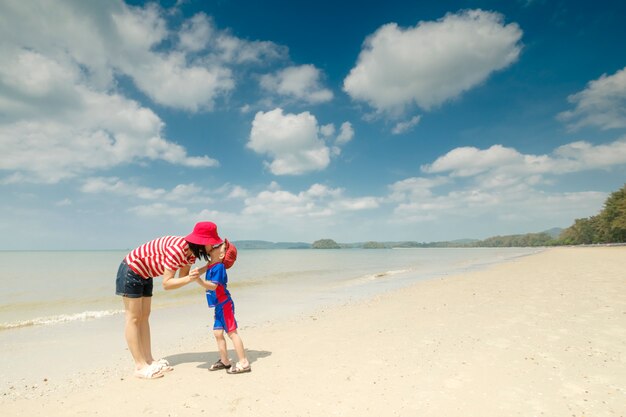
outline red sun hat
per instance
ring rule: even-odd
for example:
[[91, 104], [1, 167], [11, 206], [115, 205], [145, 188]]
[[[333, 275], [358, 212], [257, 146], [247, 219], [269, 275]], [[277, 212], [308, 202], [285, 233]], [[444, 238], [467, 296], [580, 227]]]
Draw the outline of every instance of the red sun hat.
[[226, 247], [224, 257], [222, 261], [226, 269], [232, 267], [235, 262], [237, 258], [237, 250], [234, 244], [233, 244], [226, 239], [225, 241]]
[[217, 227], [214, 223], [210, 222], [198, 222], [194, 227], [193, 232], [185, 237], [186, 241], [194, 244], [203, 245], [207, 245], [214, 246], [223, 243], [223, 241], [218, 234]]

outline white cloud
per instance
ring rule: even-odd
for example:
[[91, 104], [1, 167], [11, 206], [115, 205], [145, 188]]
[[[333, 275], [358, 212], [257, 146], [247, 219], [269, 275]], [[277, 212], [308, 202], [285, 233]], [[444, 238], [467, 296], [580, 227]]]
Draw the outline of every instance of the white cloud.
[[182, 49], [192, 52], [197, 52], [206, 48], [213, 35], [215, 30], [209, 17], [203, 13], [199, 13], [184, 22], [178, 35], [179, 39], [179, 43]]
[[155, 47], [168, 38], [167, 24], [162, 15], [161, 9], [153, 4], [148, 4], [145, 8], [123, 7], [121, 12], [112, 14], [113, 27], [116, 29], [114, 35], [119, 37], [124, 42], [119, 46], [111, 46], [108, 51], [113, 66], [131, 77], [136, 85], [154, 101], [163, 105], [193, 111], [212, 109], [216, 98], [232, 90], [235, 84], [230, 70], [223, 63], [214, 61], [211, 65], [202, 64], [200, 60], [191, 63], [186, 54], [189, 48], [200, 48], [204, 46], [199, 36], [210, 33], [210, 24], [207, 17], [202, 14], [194, 16], [183, 24], [180, 36], [182, 50], [157, 51]]
[[225, 196], [224, 198], [234, 200], [243, 199], [249, 195], [248, 190], [238, 185], [235, 185], [230, 183], [226, 183], [213, 192], [219, 194]]
[[155, 3], [147, 4], [145, 8], [135, 7], [129, 7], [122, 3], [120, 8], [116, 8], [117, 11], [111, 9], [111, 18], [119, 36], [126, 41], [124, 47], [134, 51], [149, 51], [155, 46], [165, 40], [168, 34], [167, 25], [161, 15], [161, 11]]
[[454, 176], [472, 176], [494, 168], [496, 169], [502, 166], [509, 166], [514, 163], [522, 163], [523, 157], [520, 153], [511, 148], [507, 148], [501, 145], [494, 145], [486, 150], [481, 150], [474, 147], [463, 147], [457, 148], [440, 157], [431, 164], [422, 167], [423, 172], [432, 173], [450, 172]]
[[[217, 161], [207, 156], [190, 157], [182, 146], [166, 140], [162, 135], [163, 123], [159, 117], [150, 110], [121, 96], [95, 92], [82, 85], [67, 83], [64, 87], [65, 97], [64, 107], [53, 110], [51, 115], [37, 115], [30, 98], [21, 102], [22, 106], [12, 114], [21, 113], [22, 118], [10, 123], [0, 123], [0, 141], [4, 153], [0, 163], [0, 170], [7, 170], [14, 174], [25, 174], [20, 177], [24, 181], [53, 183], [85, 173], [144, 160], [164, 160], [171, 163], [191, 167], [210, 167], [218, 165]], [[41, 101], [52, 106], [55, 101], [53, 97], [44, 96]], [[41, 59], [39, 63], [43, 66], [48, 61]], [[57, 63], [50, 63], [51, 68]]]
[[244, 188], [240, 186], [233, 186], [230, 190], [226, 196], [226, 198], [231, 199], [242, 199], [248, 196], [248, 191]]
[[275, 183], [266, 190], [246, 199], [243, 214], [249, 216], [258, 216], [271, 219], [304, 218], [328, 218], [343, 212], [349, 212], [373, 209], [379, 207], [379, 200], [374, 197], [349, 198], [344, 196], [344, 190], [337, 188], [332, 188], [319, 184], [314, 184], [306, 190], [298, 193], [294, 193], [280, 189]]
[[[339, 147], [344, 145], [352, 140], [354, 136], [354, 130], [350, 122], [345, 122], [341, 124], [339, 133], [334, 140], [335, 145], [333, 148], [333, 153], [337, 155], [341, 153], [341, 151]], [[336, 131], [334, 124], [330, 124], [324, 125], [319, 128], [320, 134], [326, 138], [330, 138], [335, 135]]]
[[335, 143], [340, 146], [345, 144], [352, 140], [354, 136], [354, 130], [350, 122], [343, 122], [340, 128], [340, 132], [336, 139]]
[[[117, 42], [117, 38], [110, 34], [109, 39], [102, 34], [110, 30], [112, 13], [120, 12], [123, 6], [122, 2], [109, 2], [100, 4], [104, 9], [76, 8], [68, 1], [47, 2], [43, 0], [24, 2], [17, 0], [0, 1], [0, 14], [2, 21], [0, 25], [0, 45], [3, 57], [2, 66], [12, 62], [22, 49], [46, 56], [49, 60], [58, 62], [67, 70], [81, 72], [91, 85], [101, 88], [111, 87], [114, 78], [109, 55], [106, 51], [108, 44]], [[35, 66], [31, 71], [37, 71]], [[28, 76], [29, 72], [22, 75]], [[17, 83], [21, 84], [20, 78]]]
[[444, 177], [428, 178], [417, 178], [413, 177], [402, 180], [395, 183], [390, 186], [390, 194], [389, 196], [392, 201], [397, 201], [412, 200], [429, 197], [433, 195], [432, 189], [449, 182], [449, 180]]
[[297, 175], [312, 171], [325, 169], [330, 162], [330, 151], [323, 140], [318, 137], [318, 126], [317, 119], [308, 112], [297, 114], [284, 114], [282, 109], [278, 108], [268, 112], [258, 112], [255, 116], [250, 134], [250, 139], [247, 146], [256, 152], [262, 154], [267, 154], [272, 160], [268, 165], [271, 172], [276, 175]]
[[133, 197], [142, 200], [161, 200], [164, 202], [177, 202], [187, 204], [209, 204], [213, 202], [212, 198], [208, 197], [209, 192], [193, 184], [179, 184], [169, 191], [162, 188], [154, 188], [142, 186], [126, 182], [115, 177], [94, 177], [86, 179], [81, 187], [81, 191], [85, 193], [100, 194], [104, 193], [128, 197]]
[[[213, 108], [216, 99], [229, 93], [235, 88], [234, 69], [233, 65], [248, 64], [258, 64], [284, 58], [287, 54], [287, 49], [268, 41], [249, 41], [232, 36], [226, 31], [219, 31], [207, 15], [200, 13], [183, 22], [179, 31], [171, 33], [167, 30], [167, 22], [163, 19], [164, 12], [158, 7], [150, 4], [143, 8], [123, 7], [121, 12], [111, 15], [123, 44], [112, 48], [112, 65], [131, 77], [138, 88], [159, 104], [191, 111], [209, 110]], [[177, 37], [179, 49], [162, 51], [155, 47], [163, 41]]]
[[164, 123], [152, 110], [116, 90], [117, 77], [125, 77], [154, 101], [163, 105], [190, 111], [210, 110], [219, 97], [230, 92], [235, 85], [230, 64], [283, 58], [286, 50], [270, 42], [251, 42], [237, 38], [214, 27], [208, 16], [199, 14], [182, 23], [179, 29], [171, 28], [168, 13], [153, 3], [140, 7], [131, 7], [118, 0], [78, 7], [71, 1], [48, 2], [35, 0], [30, 2], [8, 1], [0, 2], [0, 54], [3, 58], [0, 73], [0, 139], [4, 154], [0, 164], [0, 170], [10, 171], [0, 181], [5, 184], [25, 181], [50, 183], [123, 164], [160, 160], [188, 167], [211, 167], [219, 164], [208, 156], [188, 156], [184, 147], [163, 137]]
[[451, 224], [458, 223], [467, 230], [471, 229], [471, 224], [479, 219], [524, 233], [531, 231], [541, 231], [533, 228], [542, 227], [569, 226], [562, 221], [570, 222], [574, 219], [595, 214], [599, 211], [606, 196], [603, 192], [586, 192], [564, 193], [543, 191], [541, 187], [551, 183], [551, 179], [563, 175], [594, 170], [606, 170], [626, 165], [626, 137], [610, 143], [595, 145], [585, 142], [575, 142], [558, 147], [549, 155], [524, 154], [514, 149], [496, 145], [484, 150], [471, 147], [457, 148], [438, 158], [433, 163], [422, 166], [422, 171], [427, 174], [437, 174], [437, 177], [420, 177], [408, 178], [390, 185], [387, 202], [394, 205], [394, 222], [432, 222], [436, 224], [444, 219]]
[[335, 128], [333, 124], [319, 126], [316, 118], [308, 112], [297, 114], [284, 113], [280, 107], [268, 112], [258, 112], [253, 122], [247, 147], [258, 153], [267, 155], [271, 160], [265, 164], [274, 175], [298, 175], [313, 171], [324, 170], [329, 164], [332, 156], [340, 155], [341, 151], [340, 146], [351, 140], [354, 135], [352, 125], [348, 122], [342, 123], [339, 134], [335, 140], [335, 146], [329, 147], [324, 139], [327, 139], [334, 134]]
[[232, 36], [227, 31], [223, 31], [216, 37], [215, 48], [215, 57], [220, 61], [231, 64], [265, 64], [272, 61], [285, 59], [288, 55], [288, 48], [281, 46], [269, 41], [249, 41]]
[[320, 103], [332, 100], [334, 94], [330, 90], [322, 87], [320, 80], [321, 74], [319, 69], [312, 65], [302, 65], [289, 67], [279, 71], [275, 74], [267, 74], [261, 77], [260, 82], [261, 86], [266, 90], [282, 96], [285, 96], [309, 103]]
[[[252, 194], [235, 185], [222, 186], [216, 191], [220, 194], [226, 195], [230, 189], [244, 199], [237, 198], [233, 201], [220, 200], [219, 204], [213, 203], [209, 205], [210, 209], [197, 209], [188, 205], [181, 207], [173, 201], [164, 200], [153, 203], [133, 206], [128, 211], [140, 217], [148, 217], [167, 223], [171, 222], [176, 223], [185, 218], [185, 224], [209, 219], [221, 225], [219, 229], [231, 236], [238, 234], [238, 239], [271, 226], [279, 234], [287, 234], [296, 227], [300, 236], [318, 236], [323, 230], [332, 231], [335, 224], [341, 223], [341, 218], [350, 218], [354, 215], [377, 209], [381, 202], [379, 198], [368, 196], [354, 197], [346, 196], [344, 189], [328, 187], [322, 184], [313, 184], [304, 190], [292, 192], [283, 189], [276, 182], [272, 182], [262, 191]], [[108, 186], [95, 188], [106, 194]], [[106, 179], [110, 186], [120, 180]], [[117, 189], [113, 193], [128, 194]]]
[[124, 71], [133, 77], [135, 84], [155, 102], [163, 105], [194, 112], [201, 110], [212, 110], [216, 98], [232, 90], [235, 85], [230, 69], [218, 66], [209, 69], [198, 66], [187, 66], [185, 55], [173, 52], [165, 56], [148, 56], [141, 60], [134, 60], [123, 64]]
[[[486, 185], [479, 179], [471, 185], [453, 184], [453, 191], [396, 194], [395, 198], [402, 197], [393, 210], [392, 222], [408, 227], [410, 223], [435, 224], [444, 227], [452, 226], [462, 228], [467, 235], [458, 236], [458, 231], [452, 236], [481, 238], [496, 234], [507, 234], [537, 232], [556, 226], [568, 227], [575, 218], [585, 217], [597, 213], [606, 197], [606, 192], [580, 192], [570, 193], [546, 192], [526, 183], [512, 183], [495, 188]], [[395, 183], [390, 187], [395, 190], [399, 184]], [[405, 180], [420, 180], [419, 178]]]
[[[152, 35], [151, 41], [138, 44], [134, 47], [126, 45], [122, 48], [122, 58], [114, 64], [132, 77], [137, 86], [157, 102], [164, 105], [194, 111], [208, 109], [212, 109], [216, 98], [226, 94], [234, 89], [233, 65], [250, 64], [264, 64], [271, 61], [284, 59], [288, 53], [288, 49], [268, 41], [251, 41], [234, 37], [226, 30], [219, 30], [214, 24], [211, 18], [203, 13], [196, 14], [182, 23], [180, 30], [172, 33], [164, 30], [166, 23], [163, 18], [164, 12], [156, 6], [149, 5], [144, 8], [124, 8], [124, 13], [114, 16], [114, 22], [122, 21], [118, 28], [122, 34], [132, 30], [148, 33], [147, 39]], [[153, 47], [170, 37], [178, 37], [179, 49], [166, 52], [155, 51]]]
[[335, 134], [335, 128], [334, 124], [331, 123], [331, 124], [324, 125], [320, 127], [320, 133], [325, 137], [329, 137]]
[[587, 126], [593, 126], [603, 129], [622, 128], [626, 127], [626, 67], [610, 76], [604, 75], [598, 79], [589, 82], [585, 89], [568, 97], [568, 101], [576, 107], [572, 110], [559, 113], [558, 118], [567, 123], [570, 129], [575, 130]]
[[383, 26], [366, 39], [356, 65], [344, 81], [344, 89], [354, 100], [365, 101], [380, 112], [398, 113], [414, 102], [424, 110], [428, 110], [456, 97], [486, 80], [493, 72], [507, 67], [517, 60], [521, 50], [520, 41], [522, 32], [516, 23], [504, 24], [501, 14], [479, 10], [471, 10], [449, 15], [435, 22], [421, 22], [414, 27], [403, 29], [392, 23]]
[[561, 162], [559, 167], [561, 171], [578, 171], [594, 169], [605, 169], [626, 163], [626, 136], [613, 142], [605, 144], [594, 145], [584, 141], [580, 141], [561, 146], [554, 151], [555, 157]]
[[494, 145], [484, 151], [473, 147], [465, 147], [457, 148], [438, 158], [431, 164], [423, 165], [422, 170], [427, 173], [442, 173], [447, 172], [453, 177], [469, 177], [481, 174], [487, 174], [493, 176], [536, 179], [536, 175], [555, 174], [562, 174], [589, 170], [606, 169], [619, 165], [626, 164], [626, 137], [607, 144], [593, 145], [587, 142], [581, 141], [575, 142], [561, 146], [555, 149], [552, 155], [541, 155], [523, 154], [512, 148], [508, 148], [501, 145]]
[[392, 134], [400, 134], [405, 133], [409, 131], [419, 123], [421, 119], [421, 115], [418, 115], [413, 117], [409, 120], [404, 122], [398, 122], [394, 127], [392, 130]]
[[215, 59], [208, 63], [187, 56], [192, 41], [188, 39], [192, 32], [197, 46], [201, 22], [205, 16], [192, 17], [189, 23], [183, 23], [180, 36], [185, 40], [178, 49], [168, 49], [161, 47], [166, 41], [179, 36], [175, 31], [171, 32], [162, 9], [152, 3], [143, 7], [132, 7], [119, 0], [79, 8], [69, 1], [48, 2], [40, 0], [28, 2], [3, 2], [0, 9], [6, 24], [0, 25], [0, 35], [5, 46], [10, 46], [10, 56], [3, 55], [3, 62], [10, 61], [17, 51], [24, 50], [33, 51], [61, 64], [65, 68], [81, 74], [90, 86], [102, 90], [114, 87], [117, 74], [129, 76], [137, 87], [159, 104], [194, 111], [212, 108], [216, 99], [234, 88], [234, 81], [229, 68], [221, 61]]
[[380, 198], [376, 197], [361, 197], [359, 198], [345, 198], [337, 202], [333, 205], [339, 210], [346, 211], [356, 211], [374, 209], [379, 207], [380, 203]]
[[98, 177], [96, 178], [90, 178], [85, 181], [81, 188], [81, 192], [98, 194], [105, 193], [110, 193], [125, 196], [134, 196], [140, 199], [146, 199], [150, 200], [162, 198], [167, 193], [163, 188], [155, 189], [147, 187], [135, 186], [125, 183], [125, 182], [114, 177]]

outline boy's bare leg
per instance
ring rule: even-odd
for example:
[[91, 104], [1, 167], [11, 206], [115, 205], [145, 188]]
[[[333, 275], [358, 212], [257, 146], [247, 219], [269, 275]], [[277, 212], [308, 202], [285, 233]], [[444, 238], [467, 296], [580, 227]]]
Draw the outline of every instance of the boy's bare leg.
[[221, 362], [225, 365], [229, 365], [230, 363], [228, 356], [226, 340], [224, 336], [224, 331], [220, 329], [215, 329], [213, 332], [216, 340], [220, 357]]
[[125, 316], [126, 320], [125, 325], [125, 336], [129, 350], [130, 351], [135, 363], [135, 369], [140, 370], [148, 366], [142, 344], [141, 324], [142, 310], [143, 305], [142, 298], [135, 298], [123, 297], [125, 309]]
[[238, 357], [238, 361], [242, 367], [249, 367], [249, 362], [246, 356], [244, 347], [243, 342], [237, 331], [235, 331], [228, 333], [228, 335], [232, 341], [236, 352]]

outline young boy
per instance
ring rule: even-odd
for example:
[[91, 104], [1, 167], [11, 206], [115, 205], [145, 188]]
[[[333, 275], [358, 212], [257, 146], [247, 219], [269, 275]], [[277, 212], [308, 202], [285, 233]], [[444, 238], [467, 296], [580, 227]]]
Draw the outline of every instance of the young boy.
[[[226, 369], [229, 374], [236, 374], [250, 372], [251, 366], [246, 356], [242, 340], [237, 331], [237, 324], [234, 314], [234, 303], [227, 288], [228, 276], [226, 270], [234, 264], [237, 254], [236, 247], [226, 239], [223, 243], [211, 248], [208, 254], [210, 262], [207, 266], [206, 280], [202, 280], [197, 270], [189, 274], [197, 277], [196, 281], [207, 290], [206, 295], [209, 307], [215, 308], [215, 319], [213, 332], [216, 339], [220, 357], [208, 370], [212, 371]], [[232, 342], [239, 360], [233, 365], [228, 357], [226, 341], [223, 332], [227, 333]]]

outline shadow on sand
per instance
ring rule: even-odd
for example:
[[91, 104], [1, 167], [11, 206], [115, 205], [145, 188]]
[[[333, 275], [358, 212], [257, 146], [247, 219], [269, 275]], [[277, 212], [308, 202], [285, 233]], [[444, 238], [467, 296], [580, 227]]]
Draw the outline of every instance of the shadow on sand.
[[[210, 351], [206, 352], [195, 352], [175, 354], [165, 357], [173, 367], [182, 363], [199, 363], [198, 368], [203, 368], [208, 369], [215, 360], [219, 359], [219, 355], [217, 351]], [[246, 354], [250, 363], [253, 363], [259, 359], [267, 357], [271, 355], [271, 352], [267, 351], [250, 350], [246, 349]]]

